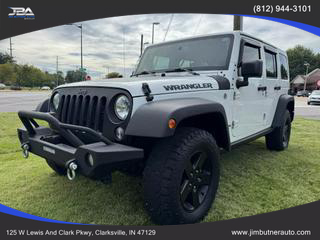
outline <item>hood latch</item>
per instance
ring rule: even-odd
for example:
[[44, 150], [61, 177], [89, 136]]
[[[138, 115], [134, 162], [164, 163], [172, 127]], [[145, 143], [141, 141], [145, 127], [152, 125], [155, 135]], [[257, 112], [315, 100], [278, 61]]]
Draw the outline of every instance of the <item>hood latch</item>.
[[144, 94], [146, 97], [147, 102], [151, 101], [155, 98], [154, 97], [151, 93], [150, 87], [149, 87], [148, 83], [142, 83], [142, 90]]

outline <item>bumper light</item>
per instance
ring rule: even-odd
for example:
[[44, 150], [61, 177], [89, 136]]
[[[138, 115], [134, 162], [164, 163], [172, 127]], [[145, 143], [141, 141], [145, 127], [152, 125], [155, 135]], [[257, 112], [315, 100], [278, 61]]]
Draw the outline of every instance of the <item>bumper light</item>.
[[122, 127], [118, 127], [117, 129], [116, 127], [115, 134], [116, 138], [119, 142], [120, 141], [123, 139], [124, 135], [124, 129]]
[[90, 167], [92, 167], [94, 165], [94, 161], [93, 156], [89, 153], [88, 152], [86, 159], [87, 162]]

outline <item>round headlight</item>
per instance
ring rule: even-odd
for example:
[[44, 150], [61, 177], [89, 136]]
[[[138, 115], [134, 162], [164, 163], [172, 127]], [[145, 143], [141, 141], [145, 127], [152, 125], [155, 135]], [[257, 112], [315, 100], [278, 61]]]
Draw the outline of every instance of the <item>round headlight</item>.
[[114, 109], [116, 116], [121, 120], [125, 120], [127, 117], [129, 113], [130, 109], [130, 101], [127, 96], [123, 95], [119, 95], [115, 102]]
[[57, 111], [58, 109], [59, 104], [60, 100], [60, 98], [59, 93], [55, 93], [55, 95], [53, 97], [52, 101], [54, 109], [55, 110]]

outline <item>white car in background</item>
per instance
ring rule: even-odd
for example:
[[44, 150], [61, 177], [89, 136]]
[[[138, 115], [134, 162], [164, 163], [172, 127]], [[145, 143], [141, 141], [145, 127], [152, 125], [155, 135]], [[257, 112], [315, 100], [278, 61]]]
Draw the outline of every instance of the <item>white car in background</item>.
[[313, 104], [313, 103], [320, 104], [320, 90], [314, 90], [308, 98], [308, 105]]
[[1, 90], [5, 89], [6, 85], [1, 83], [0, 84], [0, 90]]
[[50, 90], [52, 89], [48, 86], [45, 86], [41, 87], [41, 90]]

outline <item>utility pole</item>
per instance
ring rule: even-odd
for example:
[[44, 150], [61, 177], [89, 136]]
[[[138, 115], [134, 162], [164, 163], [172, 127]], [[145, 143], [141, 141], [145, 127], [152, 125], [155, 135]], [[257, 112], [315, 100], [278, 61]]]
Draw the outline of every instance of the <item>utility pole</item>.
[[140, 52], [140, 58], [142, 56], [143, 50], [143, 34], [141, 34], [141, 39]]
[[126, 71], [126, 66], [125, 59], [126, 61], [125, 57], [126, 59], [125, 53], [126, 49], [125, 42], [125, 36], [126, 38], [125, 33], [126, 35], [125, 30], [125, 28], [123, 28], [123, 77], [125, 77]]
[[82, 38], [83, 34], [83, 27], [81, 23], [79, 27], [81, 30], [81, 63], [82, 77], [83, 79], [83, 36]]
[[12, 49], [13, 51], [11, 38], [10, 36], [9, 42], [10, 46], [9, 44], [10, 55], [12, 59]]
[[159, 25], [161, 23], [157, 22], [153, 22], [152, 25], [152, 44], [154, 44], [154, 27], [155, 25]]
[[56, 85], [59, 86], [59, 82], [58, 69], [58, 55], [56, 58], [56, 79], [57, 77], [56, 81], [57, 81]]
[[243, 31], [243, 16], [236, 16], [235, 14], [234, 18], [234, 22], [233, 29], [235, 31]]
[[306, 73], [304, 83], [304, 93], [306, 91], [307, 79], [308, 70], [310, 65], [307, 61], [306, 63], [305, 61], [304, 66], [306, 66]]
[[81, 31], [81, 69], [80, 67], [81, 75], [81, 81], [85, 80], [84, 79], [83, 72], [83, 26], [82, 24], [78, 25], [73, 23], [69, 24], [66, 25], [72, 25], [80, 29]]
[[109, 66], [106, 66], [106, 78], [108, 78], [109, 74]]

